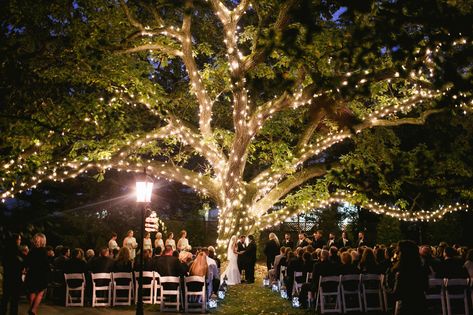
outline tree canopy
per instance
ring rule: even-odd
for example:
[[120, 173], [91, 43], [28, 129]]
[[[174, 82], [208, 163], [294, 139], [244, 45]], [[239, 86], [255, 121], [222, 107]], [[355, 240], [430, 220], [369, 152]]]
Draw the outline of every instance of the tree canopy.
[[60, 181], [94, 169], [99, 179], [106, 170], [141, 172], [187, 185], [214, 202], [219, 209], [219, 239], [223, 244], [233, 233], [245, 233], [276, 224], [295, 214], [338, 201], [347, 200], [372, 210], [408, 220], [438, 219], [447, 212], [460, 209], [472, 199], [472, 119], [468, 114], [472, 107], [472, 3], [468, 1], [396, 1], [386, 0], [356, 1], [266, 0], [218, 1], [114, 0], [26, 2], [11, 0], [0, 3], [1, 28], [0, 143], [2, 199], [36, 186], [45, 180]]

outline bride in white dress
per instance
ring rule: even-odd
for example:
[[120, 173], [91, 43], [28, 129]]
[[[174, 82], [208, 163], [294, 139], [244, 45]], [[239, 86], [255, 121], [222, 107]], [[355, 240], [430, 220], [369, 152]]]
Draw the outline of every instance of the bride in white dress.
[[229, 262], [227, 267], [225, 271], [222, 275], [222, 280], [227, 277], [226, 283], [229, 285], [241, 284], [241, 277], [238, 266], [237, 259], [238, 258], [237, 251], [237, 238], [234, 234], [230, 240], [227, 251], [227, 258]]

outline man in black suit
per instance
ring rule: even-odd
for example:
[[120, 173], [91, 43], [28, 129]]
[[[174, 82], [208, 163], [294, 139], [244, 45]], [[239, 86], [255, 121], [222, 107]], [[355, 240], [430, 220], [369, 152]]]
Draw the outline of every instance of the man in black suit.
[[248, 237], [249, 241], [245, 254], [247, 258], [247, 272], [246, 270], [247, 276], [246, 276], [248, 284], [249, 283], [254, 283], [255, 279], [254, 274], [255, 270], [256, 256], [256, 243], [253, 235], [249, 235]]
[[344, 231], [343, 230], [341, 238], [338, 241], [338, 246], [336, 247], [340, 248], [338, 249], [346, 247], [350, 247], [352, 246], [351, 242], [348, 238], [347, 233]]
[[329, 234], [329, 238], [327, 242], [327, 246], [330, 250], [330, 247], [334, 246], [338, 248], [338, 243], [337, 245], [335, 234], [331, 232]]
[[313, 235], [313, 240], [312, 244], [311, 244], [313, 248], [323, 248], [324, 244], [325, 246], [326, 244], [325, 240], [323, 240], [323, 231], [321, 230], [317, 230]]
[[368, 246], [365, 239], [365, 233], [362, 231], [361, 230], [358, 234], [358, 240], [356, 245], [358, 246], [356, 247]]
[[309, 245], [306, 234], [302, 232], [301, 231], [298, 235], [298, 242], [296, 243], [296, 247], [301, 247], [303, 248]]
[[237, 243], [237, 254], [238, 254], [237, 258], [237, 262], [240, 273], [241, 275], [243, 270], [245, 270], [246, 281], [248, 279], [247, 270], [247, 261], [245, 253], [246, 251], [246, 246], [245, 242], [246, 236], [244, 235], [240, 235], [239, 240]]
[[450, 279], [455, 278], [468, 278], [468, 271], [464, 268], [463, 263], [460, 257], [458, 257], [457, 253], [454, 248], [450, 247], [446, 247], [444, 251], [444, 260], [440, 262], [439, 271], [436, 275], [436, 278], [446, 278]]
[[291, 234], [289, 233], [285, 233], [285, 235], [284, 239], [281, 244], [281, 247], [288, 247], [292, 249], [294, 247], [294, 243], [291, 239]]

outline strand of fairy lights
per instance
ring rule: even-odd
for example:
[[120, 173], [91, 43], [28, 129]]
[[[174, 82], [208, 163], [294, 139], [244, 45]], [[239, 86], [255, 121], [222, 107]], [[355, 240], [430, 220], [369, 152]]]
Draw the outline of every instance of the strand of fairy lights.
[[[209, 144], [212, 150], [210, 155], [205, 158], [219, 159], [218, 163], [212, 166], [216, 169], [215, 183], [227, 186], [232, 199], [222, 190], [220, 197], [223, 205], [219, 213], [222, 219], [219, 223], [219, 231], [229, 232], [236, 223], [240, 224], [239, 232], [247, 228], [241, 226], [256, 218], [248, 205], [244, 203], [247, 183], [243, 183], [238, 179], [222, 184], [232, 175], [228, 162], [209, 141], [208, 136], [203, 138], [194, 136], [185, 127], [177, 127], [169, 136], [178, 138], [181, 142], [196, 147], [196, 151], [202, 154], [207, 153]], [[78, 161], [47, 163], [51, 170], [46, 167], [32, 178], [34, 187], [44, 179], [59, 180], [70, 177], [74, 177], [91, 168], [108, 169], [116, 166], [120, 170], [133, 171], [138, 172], [142, 170], [143, 163], [131, 163], [122, 159], [115, 164], [110, 161], [89, 162], [85, 156], [83, 161]], [[228, 69], [235, 78], [242, 73], [242, 65], [248, 56], [244, 56], [238, 49], [237, 41], [238, 20], [244, 12], [245, 5], [239, 6], [233, 11], [228, 10], [220, 1], [212, 1], [217, 3], [216, 13], [227, 30], [224, 35], [227, 48]], [[249, 132], [252, 137], [274, 113], [284, 108], [275, 108], [278, 102], [268, 103], [266, 108], [257, 107], [259, 111], [253, 116], [254, 120], [249, 119], [249, 104], [248, 90], [244, 88], [245, 79], [238, 80], [232, 88], [241, 92], [235, 94], [234, 102], [242, 102], [241, 111], [235, 112], [235, 116], [240, 117], [236, 127], [250, 124]], [[194, 67], [195, 62], [193, 58], [186, 65], [190, 80], [189, 84], [199, 103], [199, 120], [202, 134], [210, 125], [212, 104], [200, 76], [198, 69]], [[336, 143], [352, 136], [350, 132], [342, 130], [328, 135], [313, 144], [306, 145], [299, 156], [293, 159], [292, 169], [297, 169], [305, 160], [326, 150]], [[141, 34], [149, 38], [148, 44], [152, 44], [152, 38], [156, 35], [170, 36], [183, 44], [192, 45], [189, 34], [185, 34], [181, 28], [159, 26], [163, 29], [152, 30], [147, 25]], [[168, 168], [157, 172], [168, 180], [178, 180], [197, 189], [203, 189], [204, 183], [197, 178], [204, 176], [200, 173], [195, 177], [180, 174], [181, 170], [177, 168]], [[346, 79], [341, 84], [340, 88], [316, 93], [310, 98], [302, 98], [304, 90], [300, 89], [291, 96], [290, 108], [295, 109], [310, 103], [323, 93], [329, 94], [337, 92], [351, 83], [351, 73], [346, 73]], [[285, 175], [268, 172], [257, 178], [256, 182], [261, 197], [265, 195], [283, 179]], [[403, 106], [402, 101], [399, 105], [375, 110], [363, 119], [370, 119], [374, 122], [378, 119], [401, 112], [409, 111], [413, 106]], [[434, 49], [426, 49], [425, 65], [429, 68], [426, 75], [421, 69], [416, 72], [412, 71], [407, 75], [412, 79], [423, 79], [434, 75], [434, 64], [431, 58], [433, 51], [440, 52], [440, 44]], [[114, 93], [127, 93], [132, 100], [126, 102], [135, 106], [139, 103], [143, 104], [153, 113], [158, 115], [151, 105], [148, 96], [144, 96], [138, 91], [140, 99], [135, 101], [135, 95], [123, 86], [123, 90], [117, 89]], [[473, 106], [473, 101], [464, 101], [472, 95], [460, 93], [452, 96], [452, 100], [456, 100], [458, 96], [463, 99], [458, 106], [467, 109]], [[432, 99], [438, 91], [421, 90], [420, 86], [412, 97], [419, 95]], [[13, 196], [16, 191], [20, 192], [30, 185], [25, 182], [21, 182], [18, 190], [12, 189], [2, 194], [2, 198]], [[355, 89], [369, 82], [370, 70], [364, 70], [366, 77], [358, 78], [354, 85]], [[22, 169], [22, 165], [11, 161], [3, 166]], [[452, 45], [463, 45], [469, 42], [465, 39], [456, 39]], [[238, 218], [230, 212], [237, 207], [241, 209], [241, 213]], [[386, 81], [402, 79], [401, 74], [397, 73], [391, 78]], [[150, 144], [152, 140], [140, 142], [136, 145], [145, 145]], [[186, 57], [181, 51], [177, 51], [176, 55], [182, 58]], [[112, 106], [111, 102], [115, 102], [117, 98], [112, 98], [108, 106]], [[242, 157], [234, 156], [243, 164]], [[394, 212], [383, 208], [388, 214]], [[84, 120], [92, 121], [87, 116]], [[71, 168], [64, 171], [60, 168]], [[226, 241], [220, 239], [219, 244]], [[234, 112], [236, 107], [234, 103]]]

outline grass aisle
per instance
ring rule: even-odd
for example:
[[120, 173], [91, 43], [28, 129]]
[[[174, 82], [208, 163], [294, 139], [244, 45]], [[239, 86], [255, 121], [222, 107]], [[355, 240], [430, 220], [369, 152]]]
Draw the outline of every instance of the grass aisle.
[[210, 313], [217, 315], [230, 314], [252, 315], [255, 314], [287, 314], [302, 315], [313, 314], [313, 311], [297, 309], [293, 308], [291, 304], [288, 300], [284, 300], [280, 297], [279, 293], [273, 292], [268, 288], [263, 287], [262, 283], [263, 275], [266, 271], [266, 267], [258, 264], [255, 271], [256, 281], [254, 284], [242, 284], [233, 286], [229, 286], [225, 299], [221, 302], [216, 310]]

